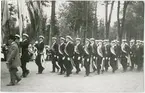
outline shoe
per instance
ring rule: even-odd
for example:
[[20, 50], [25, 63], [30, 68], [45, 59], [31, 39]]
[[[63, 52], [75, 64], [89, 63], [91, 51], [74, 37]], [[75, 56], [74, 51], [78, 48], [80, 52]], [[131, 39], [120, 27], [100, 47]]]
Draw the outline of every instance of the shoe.
[[17, 80], [17, 83], [19, 83], [22, 79], [21, 78]]
[[14, 86], [16, 84], [12, 83], [10, 83], [5, 86]]
[[50, 73], [55, 73], [55, 71], [51, 71]]
[[58, 67], [57, 72], [59, 72], [59, 68]]
[[44, 69], [43, 67], [39, 73], [42, 74], [42, 73]]

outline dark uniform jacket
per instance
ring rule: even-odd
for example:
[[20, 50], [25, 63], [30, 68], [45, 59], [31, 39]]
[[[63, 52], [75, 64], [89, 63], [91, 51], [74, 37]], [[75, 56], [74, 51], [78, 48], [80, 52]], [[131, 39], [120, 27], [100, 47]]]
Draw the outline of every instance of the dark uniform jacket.
[[58, 48], [59, 48], [59, 56], [63, 56], [65, 54], [64, 51], [65, 47], [65, 43], [61, 44]]
[[[84, 49], [84, 53], [83, 51], [84, 58], [87, 57], [91, 57], [91, 53], [92, 49], [90, 45], [91, 44], [89, 44], [85, 52], [85, 46]], [[86, 53], [86, 51], [87, 51], [87, 52]]]
[[77, 46], [77, 50], [74, 50], [75, 53], [73, 54], [76, 56], [82, 56], [83, 52], [83, 48], [81, 44], [80, 44]]
[[136, 57], [136, 45], [135, 44], [131, 46], [130, 49], [130, 56], [132, 57]]
[[65, 47], [64, 52], [65, 50], [65, 56], [72, 57], [73, 57], [74, 53], [74, 47], [73, 43], [69, 42], [68, 42]]
[[36, 49], [37, 47], [38, 54], [39, 54], [43, 53], [44, 47], [44, 42], [41, 42], [35, 45]]
[[55, 41], [55, 43], [53, 43], [51, 51], [52, 57], [56, 57], [58, 54], [58, 45]]
[[22, 62], [29, 62], [29, 57], [30, 57], [28, 52], [30, 51], [28, 51], [29, 41], [27, 40], [22, 41], [24, 42], [20, 42], [20, 46], [22, 49], [22, 54], [21, 58]]

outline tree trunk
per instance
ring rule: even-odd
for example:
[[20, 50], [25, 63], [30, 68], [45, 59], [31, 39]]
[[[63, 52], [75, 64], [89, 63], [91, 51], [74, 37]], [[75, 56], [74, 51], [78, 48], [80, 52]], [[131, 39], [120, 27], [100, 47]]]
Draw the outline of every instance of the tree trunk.
[[[124, 30], [125, 19], [126, 11], [127, 7], [129, 3], [129, 1], [124, 1], [123, 14], [122, 22], [121, 31], [123, 33], [121, 33], [123, 36]], [[125, 36], [127, 33], [128, 32], [125, 32]]]
[[108, 38], [108, 34], [107, 36], [108, 32], [107, 26], [108, 16], [108, 1], [104, 1], [106, 2], [105, 7], [105, 31], [104, 32], [106, 33], [104, 33], [106, 40]]
[[120, 21], [119, 17], [120, 5], [120, 1], [118, 1], [117, 13], [117, 17], [118, 27], [118, 39], [120, 42], [121, 45], [122, 36], [120, 30], [121, 32], [120, 27]]
[[114, 1], [112, 1], [111, 6], [110, 14], [109, 15], [109, 19], [107, 23], [107, 30], [106, 34], [107, 40], [109, 38], [110, 26], [112, 13], [114, 4]]
[[51, 45], [51, 41], [53, 33], [52, 35], [53, 31], [54, 33], [55, 27], [55, 1], [50, 1], [52, 2], [51, 13], [51, 21], [50, 32], [49, 36], [50, 34], [49, 39], [49, 45]]

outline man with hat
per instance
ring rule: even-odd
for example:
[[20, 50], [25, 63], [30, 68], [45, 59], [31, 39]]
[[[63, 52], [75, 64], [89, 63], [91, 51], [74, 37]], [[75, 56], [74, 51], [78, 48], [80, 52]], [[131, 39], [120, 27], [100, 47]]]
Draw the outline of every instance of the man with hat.
[[91, 52], [90, 40], [87, 38], [86, 37], [84, 48], [83, 59], [84, 61], [85, 73], [86, 71], [85, 76], [89, 76], [90, 72], [90, 63], [91, 55], [90, 56]]
[[37, 49], [37, 55], [35, 61], [35, 62], [38, 67], [38, 74], [42, 74], [42, 73], [44, 69], [44, 67], [42, 65], [42, 58], [44, 47], [44, 40], [43, 42], [44, 38], [41, 34], [39, 37], [39, 42], [35, 42], [35, 46]]
[[10, 45], [10, 46], [8, 50], [7, 61], [7, 63], [6, 63], [10, 73], [10, 80], [11, 80], [9, 84], [6, 86], [13, 86], [21, 80], [22, 79], [18, 76], [17, 71], [18, 71], [17, 67], [21, 66], [21, 62], [19, 54], [19, 49], [17, 43], [15, 41], [15, 36], [11, 35], [10, 34], [8, 42]]
[[[109, 40], [105, 39], [107, 40], [104, 40], [103, 49], [102, 48], [104, 57], [103, 64], [104, 66], [106, 71], [108, 71], [109, 64], [110, 54], [110, 49], [111, 45], [109, 44]], [[104, 71], [104, 67], [102, 70]]]
[[[28, 53], [29, 40], [28, 40], [29, 36], [26, 33], [24, 33], [22, 38], [20, 38], [20, 46], [22, 48], [21, 63], [22, 63], [21, 69], [22, 68], [22, 75], [23, 77], [27, 77], [28, 74], [29, 74], [29, 71], [26, 66], [28, 61], [29, 62], [29, 54]], [[23, 39], [22, 39], [23, 38]]]
[[104, 60], [103, 57], [103, 41], [101, 40], [100, 39], [98, 44], [97, 51], [98, 55], [97, 62], [97, 73], [100, 74], [100, 70], [103, 68], [103, 64], [102, 61]]
[[96, 52], [97, 48], [95, 44], [95, 39], [94, 38], [90, 38], [90, 42], [91, 50], [91, 55], [90, 53], [91, 57], [91, 63], [90, 61], [91, 65], [91, 66], [93, 70], [94, 73], [97, 69], [96, 62], [96, 54], [97, 50]]
[[136, 64], [136, 59], [135, 61], [136, 57], [136, 49], [135, 40], [133, 39], [131, 40], [130, 41], [130, 54], [131, 62], [131, 66], [130, 70], [133, 70], [134, 68], [134, 64]]
[[83, 48], [81, 44], [81, 39], [80, 38], [76, 38], [76, 44], [74, 48], [74, 62], [76, 70], [76, 74], [77, 74], [81, 71], [79, 66], [81, 62], [82, 63], [81, 59], [82, 61], [82, 56]]
[[55, 63], [59, 60], [57, 60], [58, 52], [58, 45], [56, 40], [57, 38], [56, 37], [52, 37], [52, 42], [53, 42], [51, 47], [52, 61], [52, 73], [56, 72], [55, 71], [56, 68], [57, 70], [58, 73], [59, 71], [59, 66]]
[[66, 60], [63, 60], [63, 58], [65, 55], [64, 56], [65, 52], [64, 54], [65, 42], [65, 38], [61, 37], [60, 38], [60, 44], [58, 48], [59, 54], [58, 53], [59, 58], [58, 63], [61, 69], [60, 73], [59, 74], [61, 75], [65, 73], [66, 69], [64, 66], [64, 61]]
[[141, 71], [143, 67], [143, 61], [144, 51], [144, 47], [142, 43], [141, 45], [141, 40], [137, 40], [136, 49], [136, 55], [137, 69], [139, 71]]
[[110, 60], [110, 65], [112, 68], [112, 72], [114, 73], [117, 69], [117, 46], [115, 42], [115, 41], [114, 39], [111, 43], [110, 52], [110, 57], [111, 55]]
[[122, 40], [121, 49], [121, 64], [123, 68], [124, 73], [127, 69], [128, 65], [127, 60], [128, 62], [128, 57], [130, 49], [128, 43], [127, 45], [127, 41], [124, 39]]
[[73, 72], [71, 72], [73, 68], [72, 60], [74, 53], [74, 49], [73, 40], [70, 36], [66, 36], [66, 42], [67, 42], [64, 50], [65, 54], [65, 63], [66, 73], [66, 77], [70, 77], [68, 76]]

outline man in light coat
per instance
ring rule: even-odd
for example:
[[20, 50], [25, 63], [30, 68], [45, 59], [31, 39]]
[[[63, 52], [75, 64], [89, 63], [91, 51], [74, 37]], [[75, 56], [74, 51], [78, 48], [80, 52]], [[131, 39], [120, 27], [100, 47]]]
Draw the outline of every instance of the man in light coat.
[[19, 70], [16, 68], [21, 66], [21, 62], [19, 54], [19, 49], [17, 43], [15, 41], [15, 36], [10, 35], [9, 38], [9, 42], [10, 46], [8, 50], [7, 61], [7, 63], [6, 63], [10, 73], [10, 80], [11, 80], [9, 84], [6, 85], [9, 86], [13, 86], [21, 80], [22, 79], [18, 76], [17, 71]]

